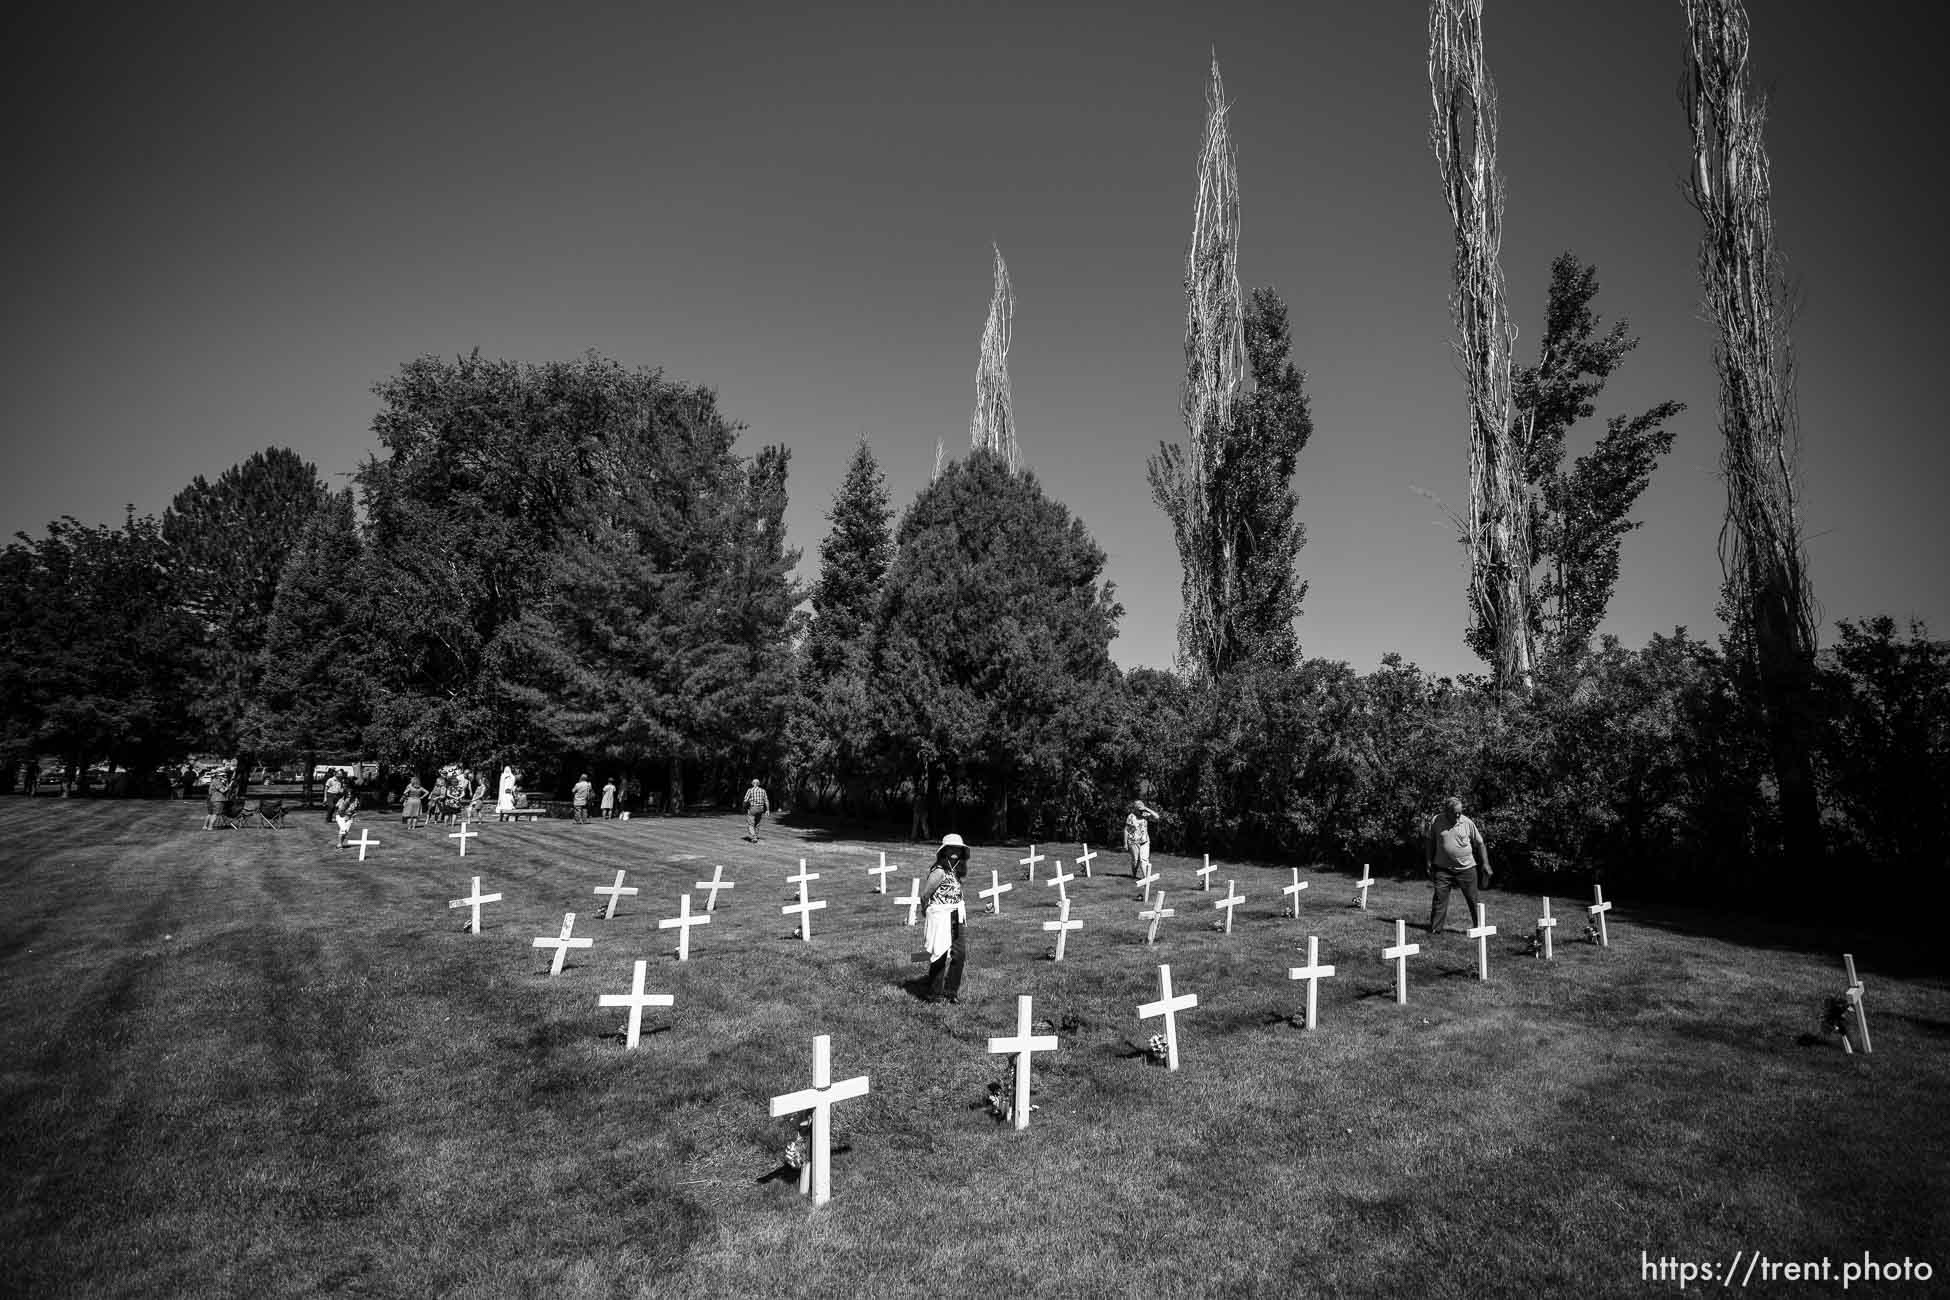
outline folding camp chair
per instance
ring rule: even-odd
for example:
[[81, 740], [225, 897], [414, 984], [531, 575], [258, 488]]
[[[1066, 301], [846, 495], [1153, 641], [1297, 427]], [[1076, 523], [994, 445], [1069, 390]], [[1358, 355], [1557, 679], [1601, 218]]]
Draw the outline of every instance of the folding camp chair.
[[284, 820], [286, 813], [286, 806], [282, 800], [264, 799], [247, 809], [247, 818], [253, 818], [252, 824], [276, 830], [284, 830]]
[[218, 818], [220, 824], [231, 829], [242, 829], [255, 813], [255, 805], [249, 801], [241, 799], [229, 799], [224, 802]]

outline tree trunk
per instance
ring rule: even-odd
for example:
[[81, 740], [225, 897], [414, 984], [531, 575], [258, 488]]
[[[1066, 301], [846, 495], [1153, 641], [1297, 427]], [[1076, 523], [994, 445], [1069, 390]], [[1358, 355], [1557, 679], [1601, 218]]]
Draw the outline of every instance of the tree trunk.
[[683, 781], [683, 764], [681, 756], [674, 754], [669, 757], [667, 772], [667, 802], [666, 815], [673, 816], [680, 815], [685, 805]]

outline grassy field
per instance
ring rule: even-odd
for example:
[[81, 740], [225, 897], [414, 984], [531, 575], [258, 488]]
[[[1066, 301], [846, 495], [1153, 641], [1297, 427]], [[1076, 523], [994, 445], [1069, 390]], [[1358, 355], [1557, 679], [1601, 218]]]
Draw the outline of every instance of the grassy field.
[[[1422, 934], [1427, 885], [1385, 880], [1357, 911], [1348, 874], [1306, 870], [1299, 920], [1280, 915], [1287, 869], [1224, 862], [1203, 895], [1185, 858], [1158, 858], [1175, 915], [1147, 947], [1135, 893], [1113, 853], [1068, 887], [1084, 926], [1050, 962], [1056, 890], [1019, 879], [1020, 848], [975, 847], [969, 886], [1015, 880], [999, 918], [972, 911], [970, 985], [959, 1006], [916, 997], [918, 932], [893, 902], [925, 852], [776, 826], [754, 847], [731, 818], [481, 827], [463, 862], [443, 833], [369, 820], [379, 845], [362, 865], [316, 813], [275, 831], [201, 833], [199, 804], [14, 799], [0, 803], [0, 1062], [1, 1290], [10, 1295], [768, 1296], [1619, 1295], [1680, 1290], [1644, 1262], [1831, 1261], [1827, 1284], [1748, 1278], [1749, 1294], [1839, 1295], [1844, 1263], [1912, 1261], [1911, 1282], [1854, 1286], [1848, 1294], [1927, 1294], [1950, 1289], [1950, 990], [1924, 954], [1853, 935], [1877, 1051], [1852, 1057], [1819, 1031], [1823, 1001], [1842, 986], [1839, 942], [1615, 900], [1609, 950], [1580, 942], [1582, 899], [1561, 901], [1557, 960], [1526, 955], [1537, 898], [1491, 892], [1491, 981], [1477, 982], [1471, 940]], [[769, 1097], [808, 1087], [815, 1034], [831, 1035], [834, 1078], [870, 1075], [871, 1092], [835, 1108], [834, 1201], [812, 1212], [782, 1161], [792, 1122], [769, 1117]], [[1021, 992], [1062, 1045], [1037, 1057], [1034, 1120], [1016, 1133], [985, 1105], [1003, 1066], [985, 1040], [1012, 1032]], [[1182, 1069], [1171, 1074], [1147, 1059], [1136, 1005], [1157, 997], [1160, 962], [1200, 1005], [1180, 1018]], [[679, 965], [673, 932], [655, 927], [716, 863], [735, 884]], [[620, 1012], [597, 1006], [643, 958], [674, 1007], [646, 1012], [642, 1047], [623, 1050]], [[1285, 978], [1312, 933], [1339, 974], [1322, 984], [1318, 1030], [1296, 1028], [1302, 989]], [[810, 944], [780, 911], [801, 857], [820, 875]], [[557, 934], [566, 910], [595, 942], [553, 979], [534, 937]], [[1411, 920], [1410, 1005], [1398, 1007], [1382, 950], [1401, 915]], [[448, 906], [478, 873], [494, 902], [477, 937]], [[622, 867], [642, 891], [605, 922], [593, 891]], [[1212, 929], [1228, 878], [1247, 896], [1229, 936]], [[879, 897], [866, 870], [881, 849], [907, 867]]]

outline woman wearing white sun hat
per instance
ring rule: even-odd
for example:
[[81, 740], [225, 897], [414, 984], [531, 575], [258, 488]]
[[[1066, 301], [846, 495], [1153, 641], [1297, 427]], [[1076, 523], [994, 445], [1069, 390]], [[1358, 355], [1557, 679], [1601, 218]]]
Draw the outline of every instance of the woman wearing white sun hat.
[[1141, 800], [1133, 800], [1130, 804], [1124, 827], [1124, 844], [1131, 857], [1133, 878], [1138, 880], [1149, 873], [1150, 837], [1150, 822], [1159, 818], [1159, 814], [1150, 808]]
[[945, 835], [921, 892], [926, 908], [924, 939], [930, 960], [927, 1001], [957, 1003], [967, 961], [962, 884], [968, 865], [969, 849], [958, 834]]

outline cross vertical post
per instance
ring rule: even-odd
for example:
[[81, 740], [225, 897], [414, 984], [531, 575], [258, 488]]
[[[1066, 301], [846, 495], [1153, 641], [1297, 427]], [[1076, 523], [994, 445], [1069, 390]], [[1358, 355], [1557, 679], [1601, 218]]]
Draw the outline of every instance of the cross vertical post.
[[1486, 920], [1486, 905], [1479, 902], [1476, 909], [1476, 926], [1465, 931], [1466, 936], [1477, 940], [1478, 952], [1478, 978], [1482, 981], [1488, 981], [1488, 938], [1498, 933], [1496, 927], [1489, 925]]
[[1594, 884], [1593, 889], [1594, 902], [1585, 909], [1596, 918], [1599, 930], [1600, 946], [1609, 947], [1606, 913], [1610, 910], [1612, 905], [1604, 900], [1601, 886]]
[[978, 891], [978, 897], [988, 901], [995, 915], [1000, 916], [1002, 912], [1000, 895], [1013, 889], [1013, 883], [1000, 883], [998, 871], [991, 869], [991, 888]]
[[464, 857], [467, 850], [467, 839], [479, 837], [480, 833], [469, 828], [469, 824], [464, 818], [458, 831], [447, 834], [449, 838], [454, 838], [460, 841], [459, 848], [460, 856]]
[[831, 1081], [830, 1036], [822, 1034], [814, 1037], [814, 1076], [812, 1088], [771, 1098], [771, 1113], [774, 1117], [812, 1110], [812, 1141], [808, 1161], [810, 1171], [810, 1192], [815, 1208], [825, 1206], [831, 1199], [830, 1159], [831, 1155], [830, 1109], [837, 1102], [866, 1094], [869, 1090], [870, 1076], [864, 1075], [836, 1084]]
[[1287, 969], [1288, 979], [1301, 979], [1307, 982], [1305, 1017], [1305, 1028], [1312, 1031], [1317, 1025], [1318, 980], [1335, 976], [1336, 968], [1332, 965], [1321, 966], [1318, 960], [1318, 936], [1309, 936], [1307, 946], [1307, 966]]
[[604, 994], [599, 996], [599, 1007], [626, 1007], [630, 1010], [626, 1033], [626, 1050], [634, 1050], [639, 1045], [642, 1013], [646, 1006], [673, 1006], [675, 996], [668, 994], [649, 994], [644, 991], [647, 960], [637, 960], [634, 964], [634, 974], [631, 992], [627, 994]]
[[705, 910], [707, 914], [714, 912], [716, 898], [719, 890], [735, 888], [735, 882], [722, 880], [723, 865], [714, 865], [714, 872], [712, 880], [694, 882], [694, 888], [709, 891]]
[[1199, 877], [1201, 891], [1209, 891], [1209, 878], [1216, 869], [1212, 863], [1208, 853], [1203, 855], [1203, 866], [1195, 870], [1195, 874]]
[[1018, 995], [1017, 1031], [1014, 1037], [990, 1037], [987, 1050], [992, 1054], [1015, 1054], [1015, 1066], [1013, 1118], [1014, 1127], [1020, 1131], [1029, 1126], [1031, 1079], [1031, 1052], [1056, 1050], [1059, 1044], [1056, 1035], [1032, 1036], [1032, 999], [1030, 995]]
[[1553, 960], [1553, 931], [1558, 922], [1551, 914], [1549, 897], [1543, 897], [1542, 902], [1542, 915], [1537, 924], [1543, 936], [1543, 955], [1546, 960]]
[[1154, 909], [1139, 912], [1140, 919], [1148, 919], [1150, 923], [1147, 935], [1147, 944], [1155, 944], [1159, 924], [1162, 918], [1175, 916], [1175, 910], [1165, 907], [1166, 892], [1160, 889]]
[[1845, 993], [1854, 1019], [1864, 1054], [1872, 1054], [1873, 1050], [1866, 1019], [1866, 1012], [1863, 1000], [1865, 989], [1857, 974], [1852, 954], [1844, 954], [1845, 971], [1848, 983]]
[[1087, 842], [1082, 845], [1084, 851], [1076, 857], [1075, 864], [1082, 868], [1087, 879], [1094, 878], [1091, 864], [1097, 855], [1094, 851], [1089, 850]]
[[1046, 859], [1046, 855], [1037, 854], [1036, 847], [1033, 843], [1029, 847], [1029, 856], [1018, 860], [1020, 865], [1026, 868], [1025, 877], [1032, 882], [1035, 878], [1035, 868], [1036, 864]]
[[1396, 962], [1396, 1000], [1399, 1006], [1407, 1004], [1407, 973], [1406, 962], [1408, 957], [1420, 952], [1420, 944], [1409, 944], [1406, 940], [1405, 921], [1398, 918], [1395, 922], [1396, 932], [1396, 945], [1384, 949], [1383, 959]]
[[471, 897], [451, 900], [448, 905], [450, 909], [465, 906], [472, 906], [472, 916], [469, 928], [473, 934], [480, 934], [481, 915], [480, 911], [482, 904], [501, 900], [503, 895], [498, 892], [490, 895], [482, 895], [480, 887], [481, 877], [475, 876], [473, 880]]
[[1368, 910], [1368, 892], [1374, 883], [1371, 873], [1369, 864], [1364, 863], [1362, 876], [1355, 884], [1358, 893], [1357, 906], [1364, 911]]
[[1289, 915], [1297, 919], [1299, 898], [1301, 892], [1309, 887], [1309, 882], [1304, 882], [1300, 880], [1297, 868], [1292, 868], [1292, 883], [1282, 888], [1282, 894], [1289, 896]]
[[1191, 1009], [1199, 1005], [1196, 994], [1173, 995], [1169, 964], [1159, 966], [1161, 995], [1157, 1001], [1138, 1006], [1138, 1018], [1142, 1020], [1161, 1015], [1164, 1019], [1168, 1071], [1175, 1071], [1179, 1068], [1175, 1017], [1177, 1012]]
[[636, 895], [639, 891], [637, 887], [625, 887], [623, 883], [627, 871], [618, 869], [613, 886], [595, 887], [593, 891], [598, 896], [609, 895], [607, 906], [603, 914], [603, 919], [608, 920], [613, 919], [617, 903], [622, 894]]
[[679, 929], [679, 940], [677, 954], [679, 962], [688, 962], [688, 945], [691, 926], [710, 923], [709, 913], [693, 915], [690, 910], [690, 893], [680, 895], [680, 912], [678, 917], [658, 920], [659, 930], [674, 928]]

